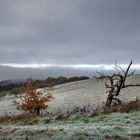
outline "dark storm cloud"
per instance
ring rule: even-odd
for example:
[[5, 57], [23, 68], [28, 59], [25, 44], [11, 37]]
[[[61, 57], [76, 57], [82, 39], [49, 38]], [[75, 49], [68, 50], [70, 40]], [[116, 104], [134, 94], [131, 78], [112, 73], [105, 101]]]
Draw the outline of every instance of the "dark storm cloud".
[[140, 47], [140, 1], [138, 0], [11, 0], [0, 0], [0, 63], [42, 63], [65, 64], [112, 64], [116, 59], [120, 63], [128, 63], [130, 59], [133, 59], [135, 63], [139, 63], [140, 55], [139, 57]]

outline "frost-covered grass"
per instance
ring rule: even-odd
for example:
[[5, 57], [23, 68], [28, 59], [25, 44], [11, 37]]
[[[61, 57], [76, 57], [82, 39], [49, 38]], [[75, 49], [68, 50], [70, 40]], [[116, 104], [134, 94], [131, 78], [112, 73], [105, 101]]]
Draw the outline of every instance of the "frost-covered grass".
[[[101, 105], [102, 102], [106, 100], [107, 95], [105, 92], [104, 84], [101, 82], [98, 83], [94, 78], [89, 80], [81, 81], [64, 84], [55, 86], [52, 90], [45, 89], [41, 89], [45, 93], [49, 92], [56, 98], [50, 103], [47, 111], [54, 112], [59, 112], [50, 119], [49, 116], [37, 118], [31, 117], [28, 118], [28, 116], [20, 118], [20, 115], [18, 116], [21, 112], [18, 112], [12, 102], [15, 98], [11, 96], [10, 97], [6, 97], [0, 101], [0, 116], [2, 116], [0, 126], [0, 140], [5, 140], [9, 139], [14, 140], [49, 140], [88, 140], [86, 139], [93, 140], [140, 140], [140, 112], [139, 105], [135, 104], [137, 106], [133, 106], [126, 104], [118, 108], [105, 109], [99, 108], [96, 110], [97, 107]], [[135, 88], [129, 88], [124, 90], [120, 93], [120, 97], [122, 101], [128, 101], [133, 100], [140, 95], [140, 88], [139, 87]], [[81, 107], [87, 105], [92, 105], [91, 109], [98, 111], [94, 113], [89, 111], [80, 113], [78, 112], [69, 114], [63, 112], [70, 111], [76, 107]], [[140, 81], [140, 77], [132, 77], [132, 79], [128, 79], [127, 83], [137, 83]], [[10, 117], [14, 114], [18, 115], [13, 117], [15, 118]], [[62, 111], [57, 111], [59, 107]]]
[[19, 115], [12, 115], [14, 116], [8, 115], [0, 116], [0, 124], [3, 125], [15, 124], [18, 125], [30, 125], [37, 124], [39, 121], [39, 117], [38, 117], [33, 114], [21, 114]]
[[[140, 99], [135, 99], [137, 100], [126, 103], [122, 104], [121, 106], [115, 107], [115, 112], [114, 111], [113, 106], [109, 111], [105, 108], [99, 108], [94, 112], [77, 112], [70, 114], [68, 112], [66, 113], [57, 114], [51, 118], [50, 116], [43, 117], [39, 117], [29, 114], [18, 115], [14, 116], [10, 116], [0, 117], [0, 121], [1, 125], [0, 130], [0, 140], [3, 139], [21, 139], [28, 140], [26, 139], [43, 140], [45, 139], [50, 140], [72, 140], [78, 140], [80, 139], [85, 140], [89, 139], [100, 140], [109, 140], [107, 139], [116, 140], [139, 140], [140, 138]], [[126, 111], [126, 106], [129, 108], [129, 112], [128, 109]], [[116, 109], [117, 107], [118, 109], [117, 111]]]
[[[60, 109], [61, 109], [61, 111], [65, 112], [78, 106], [79, 107], [87, 105], [93, 105], [94, 109], [95, 108], [101, 104], [106, 101], [107, 95], [106, 90], [104, 84], [105, 83], [101, 81], [97, 82], [98, 81], [94, 79], [90, 79], [88, 80], [78, 81], [54, 86], [52, 90], [46, 88], [40, 89], [42, 92], [47, 93], [51, 93], [54, 98], [54, 100], [50, 102], [48, 107], [47, 110], [47, 111], [55, 113], [56, 112]], [[16, 106], [13, 105], [13, 100], [15, 100], [14, 96], [9, 96], [11, 97], [4, 97], [0, 102], [0, 115], [11, 114], [16, 114], [23, 113], [18, 110], [17, 111]], [[130, 87], [132, 88], [123, 89], [120, 94], [119, 97], [121, 100], [126, 101], [133, 100], [138, 96], [140, 96], [140, 87]], [[135, 75], [126, 80], [128, 83], [133, 84], [139, 83], [140, 79], [140, 75], [135, 76]]]
[[0, 139], [24, 139], [45, 140], [43, 139], [52, 140], [61, 140], [59, 139], [66, 140], [80, 140], [78, 139], [84, 140], [88, 139], [101, 140], [105, 140], [109, 139], [114, 140], [139, 140], [140, 138], [140, 111], [133, 111], [135, 112], [125, 113], [119, 113], [101, 114], [98, 116], [90, 117], [92, 116], [82, 116], [75, 120], [70, 119], [68, 120], [62, 120], [60, 121], [56, 120], [52, 122], [48, 123], [44, 123], [44, 119], [39, 121], [41, 122], [35, 125], [27, 125], [23, 126], [17, 125], [5, 125], [0, 127]]

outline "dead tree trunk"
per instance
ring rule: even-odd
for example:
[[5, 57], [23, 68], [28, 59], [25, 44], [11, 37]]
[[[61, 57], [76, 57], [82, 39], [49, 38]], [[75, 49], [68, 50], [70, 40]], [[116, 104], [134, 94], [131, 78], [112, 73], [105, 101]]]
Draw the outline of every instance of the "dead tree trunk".
[[38, 106], [36, 109], [36, 115], [39, 116], [40, 114], [40, 108]]
[[113, 98], [113, 95], [115, 88], [113, 84], [113, 80], [110, 76], [109, 81], [110, 79], [110, 90], [107, 92], [109, 92], [106, 103], [106, 106], [110, 106], [112, 102]]
[[94, 77], [98, 80], [105, 80], [105, 88], [108, 89], [107, 94], [108, 92], [108, 96], [106, 102], [106, 106], [110, 107], [112, 105], [113, 101], [117, 103], [114, 104], [121, 104], [121, 99], [120, 101], [117, 97], [120, 93], [121, 89], [126, 88], [132, 86], [140, 86], [140, 85], [126, 85], [126, 78], [129, 77], [134, 74], [134, 71], [130, 73], [129, 72], [130, 68], [132, 64], [132, 61], [131, 61], [128, 66], [126, 70], [125, 70], [120, 66], [116, 64], [115, 63], [115, 68], [117, 72], [117, 73], [110, 75], [112, 76], [106, 75], [102, 74], [104, 73], [97, 72], [101, 75], [98, 77]]

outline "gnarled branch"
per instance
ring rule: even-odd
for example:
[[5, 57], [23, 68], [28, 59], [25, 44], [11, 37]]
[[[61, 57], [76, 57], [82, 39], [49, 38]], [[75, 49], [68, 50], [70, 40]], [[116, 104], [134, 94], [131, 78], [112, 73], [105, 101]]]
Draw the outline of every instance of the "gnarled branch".
[[97, 77], [94, 77], [98, 80], [106, 80], [105, 83], [105, 88], [108, 89], [107, 94], [108, 92], [108, 97], [106, 103], [107, 106], [111, 106], [112, 101], [116, 99], [117, 100], [118, 100], [120, 104], [120, 101], [115, 97], [114, 99], [114, 96], [118, 96], [120, 93], [121, 89], [129, 87], [140, 86], [140, 85], [136, 84], [138, 85], [126, 85], [126, 78], [129, 77], [134, 74], [135, 71], [134, 71], [130, 73], [129, 72], [131, 66], [133, 62], [131, 61], [133, 60], [131, 60], [126, 70], [124, 69], [120, 66], [116, 64], [115, 63], [115, 68], [117, 72], [111, 75], [105, 75], [102, 71], [102, 73], [100, 72], [96, 72], [101, 76]]

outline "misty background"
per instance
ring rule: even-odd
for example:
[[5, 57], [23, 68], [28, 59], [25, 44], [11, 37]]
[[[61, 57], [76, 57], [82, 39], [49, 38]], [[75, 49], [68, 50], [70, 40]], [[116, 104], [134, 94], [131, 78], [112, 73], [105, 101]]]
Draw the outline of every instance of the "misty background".
[[139, 72], [140, 66], [139, 62], [140, 58], [139, 54], [140, 50], [140, 0], [65, 0], [11, 0], [0, 0], [0, 80], [11, 79], [21, 79], [31, 77], [44, 79], [50, 76], [56, 77], [61, 75], [66, 76], [74, 76], [85, 75], [92, 76], [98, 71], [103, 71], [110, 70], [110, 66], [108, 69], [104, 68], [105, 65], [114, 65], [117, 59], [118, 64], [127, 65], [130, 61], [132, 59], [134, 63], [134, 68], [137, 64], [137, 73]]

